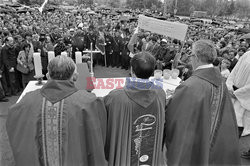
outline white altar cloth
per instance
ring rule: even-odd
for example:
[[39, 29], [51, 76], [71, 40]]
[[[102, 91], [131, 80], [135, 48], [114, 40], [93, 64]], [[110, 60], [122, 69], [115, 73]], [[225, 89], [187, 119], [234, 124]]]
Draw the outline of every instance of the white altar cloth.
[[[98, 97], [103, 97], [109, 94], [109, 92], [110, 92], [115, 89], [119, 86], [117, 81], [119, 80], [120, 81], [120, 85], [122, 88], [125, 84], [126, 80], [125, 76], [121, 78], [96, 78], [95, 82], [93, 82], [96, 88], [97, 89], [93, 89], [92, 92], [93, 93]], [[179, 78], [175, 79], [162, 80], [164, 81], [162, 82], [161, 82], [163, 86], [162, 86], [164, 91], [166, 92], [167, 90], [174, 91], [176, 88], [180, 83], [181, 79]], [[30, 81], [22, 93], [17, 102], [17, 103], [29, 92], [37, 90], [42, 88], [42, 86], [38, 86], [36, 85], [37, 81]], [[114, 83], [114, 87], [112, 89], [102, 88], [102, 86], [98, 86], [98, 83], [103, 82], [104, 82], [105, 87], [108, 79]], [[46, 81], [42, 81], [45, 83], [46, 83]], [[150, 78], [152, 80], [153, 78], [154, 77]], [[158, 83], [157, 85], [159, 85]]]

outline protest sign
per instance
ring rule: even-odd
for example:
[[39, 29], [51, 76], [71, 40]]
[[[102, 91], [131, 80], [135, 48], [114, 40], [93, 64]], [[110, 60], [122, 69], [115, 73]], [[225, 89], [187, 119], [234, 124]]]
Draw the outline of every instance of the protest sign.
[[149, 17], [143, 16], [145, 15], [140, 15], [139, 18], [138, 22], [138, 26], [142, 29], [149, 31], [153, 32], [151, 33], [156, 33], [158, 34], [167, 36], [173, 38], [183, 41], [185, 40], [185, 37], [188, 29], [188, 25], [182, 23], [165, 21]]

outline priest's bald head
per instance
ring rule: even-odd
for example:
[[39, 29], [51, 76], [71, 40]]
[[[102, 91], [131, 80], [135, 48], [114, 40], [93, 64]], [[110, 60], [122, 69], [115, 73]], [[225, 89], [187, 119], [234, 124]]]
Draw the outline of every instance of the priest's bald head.
[[49, 62], [48, 69], [48, 73], [47, 75], [48, 79], [57, 80], [69, 80], [76, 81], [77, 76], [76, 67], [75, 63], [74, 62], [71, 58], [64, 56], [57, 56]]
[[212, 64], [215, 59], [217, 56], [217, 52], [215, 47], [212, 41], [206, 40], [199, 40], [194, 43], [192, 47], [192, 52], [191, 59], [192, 65], [194, 70], [198, 67], [203, 65]]
[[153, 74], [155, 67], [156, 63], [156, 59], [148, 52], [140, 52], [133, 57], [130, 62], [131, 66], [131, 73], [133, 77], [135, 77], [143, 79], [148, 79]]

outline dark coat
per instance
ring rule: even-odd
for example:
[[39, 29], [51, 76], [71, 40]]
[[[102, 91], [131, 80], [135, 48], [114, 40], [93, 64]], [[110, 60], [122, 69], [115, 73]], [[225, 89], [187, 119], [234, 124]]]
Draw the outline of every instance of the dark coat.
[[[50, 161], [49, 165], [53, 165], [50, 159], [53, 159], [61, 165], [70, 166], [78, 166], [82, 165], [91, 166], [105, 166], [107, 163], [105, 159], [104, 148], [105, 137], [106, 115], [105, 108], [102, 100], [99, 99], [94, 95], [84, 90], [77, 91], [73, 82], [67, 81], [56, 81], [50, 80], [40, 89], [26, 94], [21, 101], [10, 108], [7, 120], [6, 127], [13, 153], [17, 166], [38, 166], [45, 165], [43, 162]], [[50, 128], [51, 125], [41, 120], [45, 117], [47, 122], [53, 122], [53, 126], [58, 125], [58, 128]], [[55, 143], [54, 139], [48, 139], [53, 136], [60, 140]], [[54, 155], [43, 155], [51, 151], [52, 151]], [[54, 116], [54, 111], [58, 112], [58, 116]], [[53, 107], [48, 106], [53, 103]], [[42, 146], [46, 144], [51, 146]], [[57, 108], [59, 104], [61, 108]], [[51, 132], [51, 134], [47, 134], [47, 132]], [[57, 158], [53, 156], [61, 156]], [[54, 148], [59, 146], [60, 148]]]
[[239, 155], [239, 145], [238, 132], [235, 114], [230, 95], [226, 86], [218, 69], [212, 68], [202, 69], [196, 70], [190, 78], [179, 86], [175, 91], [175, 93], [169, 103], [166, 110], [166, 134], [167, 154], [168, 166], [177, 165], [240, 165], [241, 161]]
[[9, 70], [13, 67], [16, 68], [17, 62], [17, 55], [15, 49], [15, 47], [10, 47], [6, 45], [2, 48], [1, 55], [2, 53], [2, 58], [4, 67], [8, 68], [6, 69]]

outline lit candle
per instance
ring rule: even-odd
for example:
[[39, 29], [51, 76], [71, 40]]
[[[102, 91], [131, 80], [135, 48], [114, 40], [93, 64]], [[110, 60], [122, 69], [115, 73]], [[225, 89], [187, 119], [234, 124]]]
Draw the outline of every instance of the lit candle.
[[80, 51], [76, 51], [78, 52], [75, 52], [76, 64], [81, 64], [82, 62], [82, 53]]
[[67, 52], [61, 52], [61, 56], [66, 56], [67, 58]]
[[40, 53], [34, 53], [33, 56], [34, 60], [35, 72], [35, 76], [38, 76], [36, 77], [42, 76], [42, 66]]
[[55, 59], [55, 53], [53, 51], [49, 51], [48, 54], [48, 62], [50, 62], [54, 57]]

